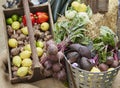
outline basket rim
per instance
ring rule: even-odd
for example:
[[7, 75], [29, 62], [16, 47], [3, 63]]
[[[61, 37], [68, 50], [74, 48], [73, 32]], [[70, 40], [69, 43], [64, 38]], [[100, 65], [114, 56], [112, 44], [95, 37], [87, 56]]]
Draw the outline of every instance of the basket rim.
[[69, 61], [68, 59], [67, 62], [71, 67], [80, 71], [85, 72], [91, 74], [105, 74], [113, 71], [118, 70], [120, 69], [120, 65], [112, 70], [108, 71], [98, 72], [92, 72], [85, 70], [82, 69], [77, 67], [72, 66], [70, 62]]

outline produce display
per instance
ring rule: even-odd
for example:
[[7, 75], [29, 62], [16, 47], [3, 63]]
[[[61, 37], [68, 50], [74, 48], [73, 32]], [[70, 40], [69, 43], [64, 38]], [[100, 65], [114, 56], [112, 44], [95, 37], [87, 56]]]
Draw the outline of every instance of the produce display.
[[[17, 14], [13, 14], [12, 16], [6, 19], [7, 28], [8, 38], [8, 44], [10, 51], [10, 56], [12, 64], [12, 76], [15, 77], [24, 77], [28, 75], [32, 75], [33, 74], [32, 67], [33, 63], [31, 55], [32, 55], [30, 43], [29, 38], [28, 28], [27, 27], [25, 14], [24, 16], [20, 16]], [[51, 39], [52, 37], [50, 30], [50, 26], [49, 21], [48, 23], [49, 18], [48, 14], [45, 12], [36, 12], [35, 14], [31, 13], [30, 12], [30, 17], [33, 25], [33, 29], [35, 38], [35, 43], [38, 57], [41, 58], [41, 57], [46, 50], [44, 49], [45, 47], [45, 42]]]
[[23, 77], [27, 75], [31, 75], [32, 73], [32, 68], [31, 70], [32, 62], [31, 53], [29, 41], [28, 32], [27, 26], [24, 26], [22, 23], [22, 17], [18, 16], [17, 14], [13, 14], [11, 17], [6, 19], [7, 27], [8, 39], [8, 43], [10, 50], [10, 54], [12, 65], [12, 69], [13, 77]]
[[65, 47], [63, 50], [66, 56], [66, 57], [73, 67], [77, 67], [81, 69], [93, 72], [100, 72], [114, 70], [114, 68], [118, 67], [119, 65], [119, 43], [117, 35], [108, 27], [106, 26], [101, 26], [98, 30], [100, 31], [100, 35], [93, 39], [93, 38], [87, 35], [88, 30], [87, 29], [87, 25], [90, 24], [92, 25], [92, 23], [90, 20], [90, 19], [92, 15], [92, 11], [90, 7], [85, 5], [84, 3], [80, 3], [79, 1], [73, 1], [69, 7], [68, 6], [66, 12], [65, 10], [65, 15], [61, 16], [55, 24], [54, 32], [55, 40], [56, 41], [58, 45], [61, 45]]
[[[54, 22], [54, 27], [55, 28], [51, 29], [51, 26], [49, 14], [43, 11], [36, 12], [34, 13], [30, 13], [30, 19], [32, 23], [34, 37], [35, 41], [32, 41], [35, 43], [37, 54], [39, 59], [39, 63], [41, 64], [43, 68], [40, 73], [41, 74], [42, 72], [43, 77], [47, 78], [48, 77], [53, 77], [59, 80], [66, 81], [67, 79], [67, 75], [66, 70], [65, 59], [70, 63], [72, 67], [84, 70], [91, 72], [96, 73], [114, 70], [114, 69], [120, 65], [120, 52], [119, 47], [120, 49], [119, 41], [117, 36], [110, 28], [106, 26], [102, 26], [98, 29], [100, 32], [100, 34], [94, 38], [88, 35], [89, 29], [87, 29], [88, 25], [92, 25], [91, 16], [92, 18], [93, 12], [92, 14], [92, 9], [84, 3], [79, 0], [51, 0], [50, 4], [51, 3]], [[32, 57], [31, 47], [29, 38], [29, 34], [27, 24], [26, 17], [25, 15], [21, 16], [17, 14], [12, 14], [10, 17], [6, 18], [7, 29], [8, 37], [8, 43], [10, 55], [11, 65], [12, 77], [15, 78], [24, 78], [33, 75], [34, 68], [32, 68], [34, 61]], [[51, 31], [52, 29], [53, 33], [52, 35]]]

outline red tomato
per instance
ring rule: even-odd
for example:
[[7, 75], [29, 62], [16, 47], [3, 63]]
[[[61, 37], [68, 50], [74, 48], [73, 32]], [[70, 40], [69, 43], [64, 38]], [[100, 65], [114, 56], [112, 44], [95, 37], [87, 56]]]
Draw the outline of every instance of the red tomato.
[[[30, 14], [30, 18], [32, 22], [33, 26], [35, 22], [35, 20], [34, 16], [31, 12]], [[22, 21], [25, 26], [27, 25], [26, 22], [26, 17], [25, 14], [22, 18]]]
[[36, 22], [39, 24], [45, 22], [47, 22], [49, 18], [47, 13], [43, 12], [37, 12], [36, 15], [37, 17]]

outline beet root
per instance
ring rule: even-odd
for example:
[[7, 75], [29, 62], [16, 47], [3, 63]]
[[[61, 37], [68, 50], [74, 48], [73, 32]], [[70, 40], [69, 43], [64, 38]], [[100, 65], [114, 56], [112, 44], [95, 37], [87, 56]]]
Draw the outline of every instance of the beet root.
[[44, 64], [45, 69], [47, 69], [47, 70], [51, 68], [52, 68], [52, 62], [50, 60], [46, 60]]
[[62, 81], [66, 80], [66, 74], [65, 69], [62, 69], [62, 70], [58, 72], [53, 74], [53, 77], [59, 79], [57, 80], [62, 80]]
[[119, 62], [118, 60], [114, 60], [111, 66], [112, 67], [116, 68], [117, 66], [118, 68]]
[[90, 64], [92, 63], [87, 59], [89, 58], [83, 57], [81, 59], [80, 58], [78, 63], [82, 69], [89, 71], [92, 69], [93, 65], [94, 64]]
[[70, 62], [71, 63], [72, 63], [76, 62], [79, 57], [79, 53], [77, 52], [69, 52], [68, 54], [67, 52], [67, 57]]
[[52, 40], [50, 40], [46, 42], [46, 45], [47, 47], [52, 44], [55, 45], [56, 45], [54, 41]]
[[61, 80], [66, 80], [66, 74], [65, 69], [63, 69], [59, 72], [58, 73], [58, 79]]
[[76, 50], [75, 51], [79, 52], [79, 54], [83, 57], [85, 57], [89, 59], [91, 58], [91, 53], [89, 49], [85, 46], [78, 44], [72, 44], [68, 47], [72, 50]]
[[44, 76], [47, 77], [52, 76], [52, 72], [53, 74], [52, 70], [50, 70], [44, 69]]
[[61, 64], [57, 63], [53, 64], [52, 68], [53, 72], [59, 72], [61, 69]]
[[100, 64], [99, 64], [98, 68], [102, 71], [107, 71], [109, 67], [107, 67], [109, 66], [103, 63], [102, 63]]
[[57, 54], [57, 56], [60, 61], [63, 60], [64, 56], [64, 55], [60, 50]]
[[48, 55], [48, 59], [54, 62], [57, 62], [59, 60], [57, 55]]
[[56, 45], [52, 44], [50, 44], [47, 49], [47, 53], [50, 55], [57, 55], [58, 51], [58, 49]]
[[110, 57], [107, 57], [106, 62], [107, 65], [111, 65], [114, 61], [114, 58], [112, 56], [108, 56]]

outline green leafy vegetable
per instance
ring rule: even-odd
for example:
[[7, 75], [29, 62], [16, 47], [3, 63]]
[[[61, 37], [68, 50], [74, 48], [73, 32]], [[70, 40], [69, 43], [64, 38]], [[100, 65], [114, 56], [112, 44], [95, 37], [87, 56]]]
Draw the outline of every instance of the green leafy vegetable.
[[[114, 32], [112, 32], [112, 30], [105, 26], [101, 26], [100, 31], [100, 36], [95, 39], [94, 38], [93, 44], [94, 42], [93, 47], [94, 47], [93, 50], [97, 52], [99, 56], [99, 62], [101, 63], [106, 61], [106, 58], [110, 53], [112, 49], [115, 49], [116, 43], [115, 38], [116, 40], [116, 36]], [[109, 48], [111, 48], [111, 49], [109, 52]]]

